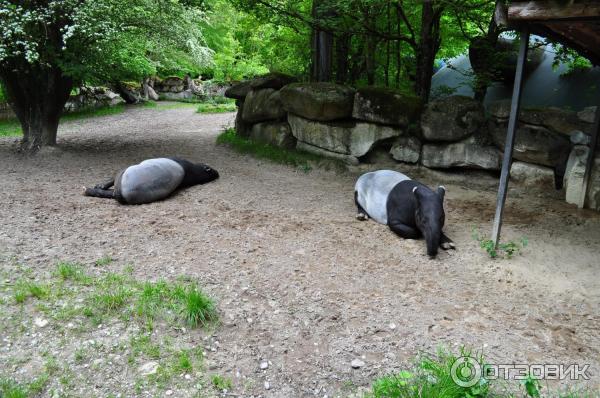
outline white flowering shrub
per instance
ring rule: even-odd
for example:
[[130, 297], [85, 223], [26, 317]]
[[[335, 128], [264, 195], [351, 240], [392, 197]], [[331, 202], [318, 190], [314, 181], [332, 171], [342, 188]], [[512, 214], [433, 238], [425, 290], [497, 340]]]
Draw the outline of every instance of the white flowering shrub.
[[211, 65], [212, 53], [204, 44], [199, 26], [204, 17], [200, 9], [187, 7], [181, 0], [66, 0], [34, 1], [0, 0], [0, 69], [19, 70], [26, 72], [41, 67], [58, 67], [75, 81], [102, 81], [136, 79], [152, 74], [164, 64], [171, 65], [179, 57], [200, 67]]

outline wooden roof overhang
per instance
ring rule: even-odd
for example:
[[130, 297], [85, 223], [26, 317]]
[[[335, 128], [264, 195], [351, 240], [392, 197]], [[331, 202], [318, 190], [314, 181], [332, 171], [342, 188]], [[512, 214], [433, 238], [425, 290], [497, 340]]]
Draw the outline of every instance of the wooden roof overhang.
[[496, 12], [496, 22], [502, 25], [519, 30], [526, 24], [531, 33], [548, 38], [553, 41], [561, 43], [575, 50], [588, 59], [595, 65], [600, 65], [600, 0], [537, 0], [533, 1], [514, 1]]

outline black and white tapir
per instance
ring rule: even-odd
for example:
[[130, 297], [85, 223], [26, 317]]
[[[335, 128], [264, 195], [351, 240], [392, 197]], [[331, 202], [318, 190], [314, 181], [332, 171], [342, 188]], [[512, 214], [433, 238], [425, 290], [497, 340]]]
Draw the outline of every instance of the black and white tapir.
[[360, 220], [366, 220], [370, 217], [379, 223], [388, 225], [390, 229], [403, 238], [414, 239], [425, 238], [427, 247], [427, 254], [431, 257], [436, 257], [439, 246], [446, 250], [455, 248], [454, 244], [442, 231], [445, 221], [445, 215], [443, 207], [445, 188], [441, 185], [435, 192], [423, 184], [413, 180], [401, 173], [389, 170], [381, 170], [361, 175], [355, 185], [355, 201], [358, 212], [356, 217]]
[[200, 163], [195, 164], [187, 160], [175, 157], [169, 158], [157, 158], [145, 160], [138, 164], [130, 166], [116, 173], [115, 177], [103, 184], [99, 184], [92, 188], [84, 188], [84, 195], [95, 197], [115, 199], [122, 204], [144, 204], [164, 199], [177, 190], [199, 184], [203, 184], [219, 178], [219, 173], [207, 165]]

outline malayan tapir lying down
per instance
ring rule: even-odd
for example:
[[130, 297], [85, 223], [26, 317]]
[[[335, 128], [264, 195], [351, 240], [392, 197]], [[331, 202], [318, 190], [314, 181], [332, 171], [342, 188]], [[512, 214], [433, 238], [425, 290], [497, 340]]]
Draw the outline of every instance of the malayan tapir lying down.
[[357, 219], [366, 220], [370, 217], [379, 223], [388, 225], [390, 229], [400, 236], [407, 239], [414, 239], [425, 238], [427, 247], [427, 254], [431, 257], [435, 257], [438, 252], [438, 247], [445, 249], [455, 248], [454, 244], [442, 231], [445, 220], [445, 215], [443, 207], [445, 188], [441, 185], [435, 192], [423, 184], [413, 180], [401, 173], [389, 170], [380, 170], [362, 175], [357, 181], [355, 187], [355, 200], [358, 210]]
[[173, 157], [169, 158], [157, 158], [145, 160], [138, 164], [130, 166], [118, 172], [115, 177], [106, 183], [97, 185], [93, 188], [85, 188], [84, 195], [95, 197], [115, 199], [123, 204], [144, 204], [164, 199], [177, 190], [199, 184], [203, 184], [219, 178], [218, 172], [205, 164], [200, 163], [196, 164], [181, 158]]

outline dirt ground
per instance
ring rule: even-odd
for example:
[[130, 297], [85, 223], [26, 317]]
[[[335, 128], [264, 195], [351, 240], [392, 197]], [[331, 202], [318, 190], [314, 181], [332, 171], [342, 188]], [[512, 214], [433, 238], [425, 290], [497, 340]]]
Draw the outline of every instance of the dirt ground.
[[[578, 210], [553, 197], [515, 187], [510, 191], [503, 238], [517, 240], [526, 235], [530, 244], [521, 254], [509, 260], [490, 260], [472, 237], [473, 226], [485, 234], [490, 231], [495, 203], [496, 180], [485, 175], [456, 176], [413, 169], [409, 171], [430, 185], [442, 183], [446, 186], [446, 232], [457, 243], [457, 251], [442, 252], [435, 261], [426, 257], [424, 241], [401, 240], [382, 225], [354, 220], [353, 183], [361, 170], [340, 172], [317, 169], [307, 172], [242, 155], [214, 142], [218, 133], [233, 122], [234, 114], [200, 115], [191, 108], [164, 109], [132, 108], [121, 114], [64, 123], [59, 131], [59, 147], [30, 158], [13, 153], [14, 138], [0, 138], [0, 173], [3, 187], [0, 202], [0, 252], [5, 269], [10, 269], [9, 256], [42, 275], [49, 274], [58, 260], [78, 261], [92, 268], [95, 260], [107, 255], [115, 259], [107, 268], [117, 271], [132, 263], [136, 278], [154, 280], [182, 275], [192, 276], [216, 300], [222, 323], [210, 336], [201, 331], [185, 331], [188, 343], [207, 345], [206, 371], [233, 379], [232, 396], [295, 397], [343, 396], [356, 387], [367, 387], [375, 377], [405, 368], [420, 350], [434, 352], [439, 345], [455, 350], [462, 345], [484, 350], [489, 362], [514, 363], [590, 364], [591, 380], [576, 385], [600, 387], [600, 213]], [[141, 206], [123, 206], [114, 201], [81, 196], [81, 186], [98, 184], [120, 168], [148, 158], [175, 155], [212, 165], [222, 176], [216, 182], [188, 189], [165, 201]], [[0, 366], [0, 373], [18, 378], [35, 377], [36, 359], [48, 344], [64, 359], [86, 338], [99, 338], [95, 329], [85, 336], [73, 336], [53, 323], [36, 334], [0, 339], [0, 361], [6, 364], [17, 355], [26, 358], [14, 366]], [[75, 367], [80, 385], [74, 396], [152, 396], [152, 392], [134, 392], [130, 378], [134, 371], [123, 358], [113, 358], [110, 367], [99, 373]], [[54, 331], [61, 330], [61, 346], [48, 341]], [[172, 396], [193, 396], [180, 385]], [[353, 370], [351, 361], [361, 358], [365, 366]], [[267, 369], [259, 369], [262, 361], [270, 363]]]

